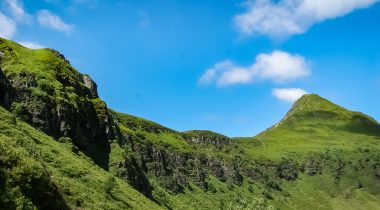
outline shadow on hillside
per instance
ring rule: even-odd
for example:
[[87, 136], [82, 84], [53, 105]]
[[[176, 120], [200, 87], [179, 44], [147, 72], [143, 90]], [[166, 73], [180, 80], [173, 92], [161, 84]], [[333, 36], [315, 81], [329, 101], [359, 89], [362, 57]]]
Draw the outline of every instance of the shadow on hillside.
[[27, 209], [31, 207], [27, 204], [28, 199], [38, 209], [45, 210], [51, 210], [55, 209], [60, 210], [66, 210], [70, 209], [63, 197], [57, 186], [53, 183], [48, 174], [44, 174], [39, 177], [31, 177], [30, 180], [22, 179], [21, 182], [14, 182], [9, 178], [9, 174], [5, 173], [1, 167], [0, 169], [0, 209]]
[[353, 116], [350, 124], [346, 126], [346, 129], [351, 132], [356, 133], [372, 136], [376, 137], [380, 137], [380, 125], [375, 121], [374, 120], [364, 116], [358, 114]]
[[[93, 160], [96, 164], [102, 168], [107, 171], [109, 170], [109, 160], [110, 150], [111, 152], [110, 145], [107, 143], [103, 143], [105, 144], [90, 144], [87, 148], [81, 149], [80, 150], [87, 156]], [[75, 153], [76, 153], [80, 152], [75, 150], [75, 149], [71, 150]]]

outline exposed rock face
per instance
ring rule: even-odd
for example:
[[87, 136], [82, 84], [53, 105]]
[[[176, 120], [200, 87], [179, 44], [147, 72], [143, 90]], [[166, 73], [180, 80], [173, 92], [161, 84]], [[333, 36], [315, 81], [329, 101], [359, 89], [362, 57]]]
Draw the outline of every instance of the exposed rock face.
[[152, 194], [152, 190], [153, 190], [150, 184], [149, 180], [146, 176], [145, 173], [140, 166], [138, 162], [139, 161], [132, 157], [133, 158], [127, 158], [124, 163], [122, 167], [126, 169], [125, 173], [119, 174], [119, 176], [125, 177], [132, 186], [140, 192], [149, 198], [153, 198]]
[[287, 180], [296, 180], [298, 177], [297, 169], [297, 165], [294, 161], [285, 159], [278, 165], [277, 170], [277, 175], [281, 178]]
[[[0, 105], [2, 105], [8, 108], [9, 107], [11, 103], [11, 99], [13, 90], [11, 84], [10, 86], [9, 82], [3, 73], [0, 65]], [[1, 60], [0, 63], [1, 65]]]
[[[11, 111], [18, 117], [51, 136], [57, 139], [61, 137], [70, 137], [76, 145], [96, 162], [104, 168], [108, 168], [108, 155], [110, 148], [108, 141], [110, 139], [115, 139], [115, 133], [112, 119], [108, 112], [108, 108], [102, 100], [98, 98], [97, 87], [89, 76], [81, 74], [72, 68], [67, 60], [59, 52], [52, 50], [46, 50], [53, 53], [49, 55], [52, 62], [43, 69], [36, 71], [28, 70], [29, 67], [24, 64], [18, 64], [19, 66], [24, 65], [17, 71], [8, 71], [0, 73], [0, 103], [9, 106]], [[4, 49], [9, 56], [7, 57], [17, 58], [17, 53], [10, 47]], [[7, 59], [2, 62], [10, 62]]]
[[189, 137], [188, 140], [193, 143], [198, 144], [202, 144], [208, 146], [213, 146], [220, 149], [227, 145], [230, 145], [232, 142], [228, 139], [221, 138], [215, 137], [204, 136], [201, 136], [197, 137]]
[[301, 166], [301, 170], [307, 174], [311, 176], [313, 176], [317, 174], [321, 174], [322, 172], [322, 166], [321, 162], [311, 159]]
[[[17, 112], [18, 109], [23, 109], [25, 119], [40, 129], [57, 138], [61, 136], [66, 136], [70, 137], [77, 142], [79, 146], [87, 146], [90, 142], [95, 140], [97, 136], [101, 131], [97, 131], [101, 122], [98, 118], [97, 113], [103, 111], [107, 112], [107, 108], [102, 106], [96, 107], [96, 103], [102, 103], [99, 101], [94, 102], [85, 98], [87, 95], [83, 95], [81, 100], [76, 101], [76, 105], [64, 100], [60, 100], [42, 95], [34, 94], [32, 90], [33, 88], [37, 88], [37, 83], [34, 75], [22, 73], [20, 74], [10, 76], [11, 83], [15, 90], [13, 109]], [[104, 110], [96, 110], [96, 108], [102, 109]]]
[[234, 143], [231, 139], [225, 136], [208, 131], [191, 131], [184, 133], [183, 136], [185, 139], [191, 143], [195, 144], [199, 144], [207, 146], [213, 146], [219, 149], [223, 149], [225, 147]]
[[[142, 168], [143, 172], [160, 180], [165, 188], [176, 193], [181, 193], [186, 188], [190, 187], [189, 184], [192, 181], [202, 188], [207, 189], [209, 174], [211, 174], [223, 182], [229, 181], [237, 184], [241, 184], [243, 180], [242, 172], [240, 166], [234, 162], [230, 163], [218, 158], [197, 154], [188, 153], [170, 152], [164, 149], [157, 148], [153, 145], [144, 145], [134, 141], [135, 140], [126, 138], [125, 141], [138, 157], [139, 159], [138, 165]], [[135, 177], [127, 172], [125, 176], [135, 188], [141, 191], [141, 188], [146, 189], [150, 189], [148, 180], [144, 181], [139, 180], [139, 183], [146, 183], [143, 185], [134, 185], [135, 181], [139, 177]]]
[[84, 74], [83, 77], [84, 84], [90, 91], [92, 98], [98, 98], [97, 87], [96, 83], [92, 80], [90, 76], [86, 74]]

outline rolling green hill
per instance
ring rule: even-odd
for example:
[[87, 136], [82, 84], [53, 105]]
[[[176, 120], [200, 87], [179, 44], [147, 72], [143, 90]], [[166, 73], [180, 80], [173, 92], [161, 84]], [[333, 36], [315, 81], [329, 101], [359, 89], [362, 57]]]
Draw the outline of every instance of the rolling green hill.
[[350, 111], [316, 95], [305, 95], [294, 104], [292, 108], [280, 122], [255, 137], [233, 138], [209, 131], [198, 130], [179, 132], [148, 120], [111, 110], [98, 96], [96, 83], [87, 75], [83, 75], [73, 68], [63, 55], [52, 49], [31, 50], [11, 41], [0, 38], [0, 51], [4, 52], [0, 72], [0, 149], [0, 209], [204, 209], [364, 209], [380, 209], [380, 125], [372, 118], [362, 113]]

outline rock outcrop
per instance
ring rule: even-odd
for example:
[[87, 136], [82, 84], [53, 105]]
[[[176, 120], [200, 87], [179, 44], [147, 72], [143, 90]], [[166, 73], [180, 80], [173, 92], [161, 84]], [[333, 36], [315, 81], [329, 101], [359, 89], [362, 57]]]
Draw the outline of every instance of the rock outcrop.
[[[110, 150], [108, 139], [115, 139], [115, 134], [113, 122], [108, 112], [108, 108], [102, 100], [98, 98], [97, 86], [88, 75], [83, 75], [76, 71], [64, 57], [59, 52], [49, 49], [44, 49], [43, 52], [46, 60], [35, 60], [32, 67], [21, 61], [24, 59], [31, 59], [27, 57], [19, 58], [17, 45], [7, 45], [1, 49], [7, 56], [2, 61], [7, 67], [0, 74], [0, 103], [7, 105], [14, 114], [18, 117], [56, 139], [63, 137], [67, 137], [71, 138], [75, 145], [87, 154], [95, 161], [104, 168], [108, 168], [108, 154]], [[7, 65], [11, 62], [13, 62], [12, 65]], [[45, 64], [48, 60], [49, 65]]]
[[212, 146], [221, 149], [234, 143], [231, 139], [226, 136], [209, 131], [203, 130], [194, 130], [192, 131], [188, 131], [183, 133], [183, 137], [188, 141], [193, 144], [198, 144], [206, 146]]
[[84, 74], [83, 77], [83, 79], [85, 87], [86, 87], [90, 90], [90, 94], [92, 97], [93, 98], [98, 98], [99, 96], [98, 97], [97, 87], [96, 83], [92, 80], [90, 76], [86, 74]]
[[[0, 67], [0, 105], [2, 105], [5, 107], [9, 108], [9, 107], [11, 103], [11, 99], [13, 91], [12, 87], [2, 71], [1, 66]], [[0, 63], [1, 65], [1, 60]]]

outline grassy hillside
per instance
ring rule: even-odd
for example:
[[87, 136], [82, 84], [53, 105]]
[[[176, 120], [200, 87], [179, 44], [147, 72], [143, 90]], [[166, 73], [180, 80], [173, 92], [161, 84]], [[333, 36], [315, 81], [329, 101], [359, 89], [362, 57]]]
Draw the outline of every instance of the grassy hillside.
[[88, 75], [83, 75], [73, 68], [63, 55], [52, 49], [31, 50], [6, 39], [0, 39], [0, 51], [5, 52], [0, 75], [0, 102], [5, 108], [0, 108], [0, 209], [76, 209], [250, 209], [260, 210], [279, 209], [380, 209], [380, 125], [372, 118], [364, 114], [350, 111], [316, 95], [306, 95], [296, 102], [282, 121], [255, 137], [233, 138], [209, 131], [199, 130], [179, 132], [148, 120], [111, 110], [98, 96], [96, 85]]
[[251, 150], [252, 155], [256, 156], [260, 155], [270, 158], [280, 158], [285, 155], [289, 155], [292, 153], [303, 154], [307, 154], [314, 151], [323, 151], [327, 149], [339, 149], [347, 151], [356, 151], [359, 147], [368, 148], [379, 149], [380, 133], [380, 126], [373, 118], [358, 112], [353, 112], [343, 108], [317, 95], [306, 95], [297, 101], [292, 108], [280, 122], [267, 130], [256, 136], [254, 140], [242, 141], [252, 145], [257, 145], [255, 150]]
[[115, 138], [113, 129], [109, 122], [106, 104], [98, 97], [96, 85], [88, 75], [83, 75], [73, 68], [68, 60], [60, 53], [52, 49], [42, 49], [34, 50], [26, 48], [12, 41], [0, 38], [0, 50], [5, 55], [2, 59], [1, 69], [12, 87], [9, 102], [9, 110], [19, 118], [37, 128], [56, 139], [63, 137], [70, 137], [74, 143], [78, 147], [100, 165], [107, 169], [109, 148], [107, 140]]
[[95, 164], [81, 152], [69, 141], [63, 138], [58, 142], [46, 135], [23, 122], [16, 119], [14, 115], [0, 107], [0, 172], [1, 176], [0, 185], [0, 209], [10, 209], [14, 208], [25, 209], [31, 209], [35, 208], [42, 209], [64, 209], [68, 208], [97, 209], [160, 209], [160, 207], [135, 190], [125, 182], [111, 175]]
[[[252, 138], [237, 138], [233, 139], [208, 131], [191, 131], [180, 134], [171, 130], [161, 128], [159, 133], [140, 128], [148, 126], [139, 126], [131, 130], [121, 125], [122, 130], [130, 136], [140, 136], [145, 144], [153, 144], [168, 152], [175, 152], [177, 159], [190, 154], [196, 157], [204, 155], [209, 159], [217, 160], [213, 164], [232, 169], [224, 171], [226, 179], [212, 168], [205, 166], [208, 176], [203, 182], [206, 186], [201, 186], [191, 175], [187, 175], [189, 184], [179, 193], [166, 186], [172, 183], [162, 179], [149, 172], [154, 170], [147, 170], [148, 175], [155, 189], [153, 193], [159, 202], [175, 209], [229, 209], [240, 208], [244, 209], [248, 202], [264, 199], [265, 208], [292, 209], [380, 209], [380, 182], [379, 178], [380, 150], [378, 132], [380, 128], [379, 124], [371, 118], [363, 114], [349, 111], [330, 102], [316, 95], [307, 95], [295, 103], [293, 107], [281, 122], [257, 136]], [[219, 147], [211, 143], [213, 139], [219, 139], [223, 146]], [[199, 169], [195, 167], [185, 169], [195, 174]], [[174, 171], [173, 179], [183, 174]], [[234, 173], [238, 173], [242, 176], [240, 182]], [[176, 165], [190, 166], [187, 162]], [[159, 160], [151, 163], [160, 164]], [[144, 122], [150, 124], [149, 120]]]
[[312, 94], [304, 96], [296, 102], [282, 121], [254, 138], [246, 138], [240, 140], [241, 145], [252, 158], [264, 160], [287, 160], [295, 170], [304, 171], [292, 182], [283, 182], [283, 187], [290, 195], [284, 202], [278, 200], [274, 202], [286, 209], [380, 209], [380, 181], [379, 177], [380, 167], [380, 125], [373, 119], [361, 113], [349, 111], [324, 99], [317, 95]]

